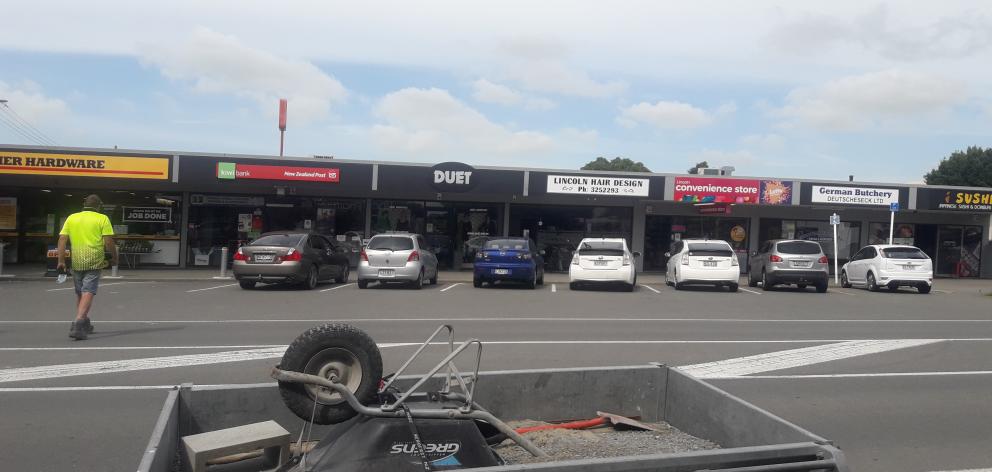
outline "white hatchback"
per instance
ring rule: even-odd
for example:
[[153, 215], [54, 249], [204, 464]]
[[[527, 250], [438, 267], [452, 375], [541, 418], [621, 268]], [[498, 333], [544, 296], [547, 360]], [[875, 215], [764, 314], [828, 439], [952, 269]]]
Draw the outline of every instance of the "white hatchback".
[[870, 291], [876, 291], [883, 286], [894, 292], [901, 286], [913, 286], [921, 293], [925, 294], [931, 292], [933, 281], [933, 269], [931, 259], [921, 250], [913, 246], [901, 245], [871, 245], [863, 248], [847, 263], [841, 268], [841, 285], [846, 288], [856, 285], [865, 287]]
[[632, 291], [636, 283], [636, 272], [634, 260], [640, 253], [630, 251], [624, 238], [585, 238], [579, 244], [573, 255], [569, 271], [571, 289], [576, 289], [580, 284], [587, 283], [622, 284], [626, 291]]
[[666, 254], [669, 258], [667, 265], [666, 284], [674, 286], [678, 291], [688, 284], [702, 284], [728, 287], [731, 292], [736, 292], [739, 286], [740, 272], [740, 264], [733, 248], [726, 241], [718, 240], [681, 240], [673, 244], [672, 252]]

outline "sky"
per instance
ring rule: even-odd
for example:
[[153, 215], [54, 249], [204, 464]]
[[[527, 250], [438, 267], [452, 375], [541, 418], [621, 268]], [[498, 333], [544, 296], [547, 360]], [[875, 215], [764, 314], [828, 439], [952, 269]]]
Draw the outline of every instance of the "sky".
[[362, 1], [207, 1], [135, 2], [39, 0], [4, 4], [0, 43], [0, 97], [10, 108], [0, 111], [0, 144], [35, 144], [42, 140], [63, 146], [278, 155], [278, 99], [289, 99], [285, 155], [432, 163], [458, 161], [476, 165], [576, 168], [599, 156], [633, 158], [656, 172], [682, 173], [697, 162], [736, 167], [735, 175], [788, 177], [914, 183], [950, 153], [972, 146], [992, 146], [992, 2], [946, 0], [941, 2], [651, 1]]

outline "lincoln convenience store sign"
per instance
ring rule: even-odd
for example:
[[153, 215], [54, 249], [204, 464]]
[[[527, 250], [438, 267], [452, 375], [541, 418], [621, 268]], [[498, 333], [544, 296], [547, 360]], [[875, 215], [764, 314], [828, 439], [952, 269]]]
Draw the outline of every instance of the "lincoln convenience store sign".
[[0, 174], [42, 175], [95, 177], [165, 180], [169, 179], [169, 159], [96, 155], [67, 154], [0, 151]]

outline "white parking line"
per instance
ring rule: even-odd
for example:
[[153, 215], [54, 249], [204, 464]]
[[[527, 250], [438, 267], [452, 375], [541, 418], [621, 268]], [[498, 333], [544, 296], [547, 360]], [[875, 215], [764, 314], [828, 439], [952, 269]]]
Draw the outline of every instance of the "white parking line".
[[186, 293], [190, 293], [203, 291], [210, 290], [238, 285], [239, 284], [235, 283], [233, 284], [229, 284], [211, 287], [199, 289], [195, 289], [186, 291]]
[[759, 375], [737, 376], [711, 376], [706, 378], [711, 380], [715, 379], [724, 380], [753, 379], [773, 380], [806, 379], [861, 378], [886, 377], [951, 376], [978, 375], [992, 375], [992, 371], [927, 371], [925, 372], [902, 372], [880, 373], [833, 374], [790, 375]]
[[735, 358], [680, 367], [681, 370], [700, 378], [723, 377], [733, 377], [798, 367], [861, 356], [926, 345], [944, 341], [940, 339], [892, 339], [888, 340], [870, 340], [842, 342]]
[[[100, 284], [100, 287], [104, 287], [108, 286], [130, 284], [151, 284], [156, 282], [148, 281], [146, 282], [114, 282], [110, 283]], [[74, 290], [75, 286], [71, 286], [65, 287], [45, 290], [49, 292], [54, 291], [70, 290]]]
[[853, 293], [848, 292], [835, 288], [833, 289], [828, 291], [828, 293], [836, 293], [851, 296], [857, 296]]
[[763, 293], [759, 292], [745, 288], [739, 287], [739, 290], [750, 293], [758, 295], [763, 295], [761, 294]]
[[661, 293], [660, 291], [654, 288], [644, 284], [639, 284], [639, 286], [646, 288], [649, 290], [650, 290], [655, 293]]
[[[399, 318], [394, 317], [368, 318], [334, 318], [339, 322], [366, 323], [425, 322], [506, 322], [511, 321], [530, 322], [672, 322], [733, 323], [792, 323], [796, 324], [875, 323], [921, 323], [942, 324], [951, 323], [984, 324], [992, 323], [992, 319], [901, 319], [896, 317], [890, 318], [846, 318], [830, 319], [760, 318], [724, 318], [656, 317], [634, 315], [614, 318], [597, 316], [584, 317], [512, 316], [490, 316], [475, 317], [421, 317]], [[100, 320], [100, 323], [143, 324], [209, 324], [284, 323], [326, 323], [328, 318], [245, 319], [162, 319], [150, 320], [118, 319]], [[9, 324], [62, 324], [65, 320], [0, 320], [0, 325]]]
[[454, 283], [440, 290], [440, 292], [444, 292], [453, 288], [457, 286], [463, 284], [459, 282], [460, 283]]
[[354, 283], [349, 283], [347, 284], [339, 285], [337, 286], [321, 290], [319, 292], [323, 292], [335, 290], [343, 288], [354, 285]]
[[551, 284], [551, 292], [553, 292], [553, 293], [557, 292], [557, 284]]
[[[951, 294], [955, 292], [951, 291], [947, 291], [934, 289], [933, 291], [938, 293]], [[983, 470], [990, 470], [988, 469], [980, 469]]]
[[932, 471], [935, 472], [992, 472], [992, 468], [982, 468], [978, 469], [966, 469], [954, 470], [950, 470]]

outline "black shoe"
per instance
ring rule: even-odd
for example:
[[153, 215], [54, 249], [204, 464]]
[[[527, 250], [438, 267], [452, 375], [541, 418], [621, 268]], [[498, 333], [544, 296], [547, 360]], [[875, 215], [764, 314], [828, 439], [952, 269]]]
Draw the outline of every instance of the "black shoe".
[[87, 339], [88, 335], [87, 327], [85, 322], [75, 321], [72, 324], [69, 335], [69, 337], [73, 338], [77, 340], [83, 340]]
[[87, 317], [85, 320], [85, 324], [86, 334], [90, 334], [94, 332], [94, 327], [89, 318]]

